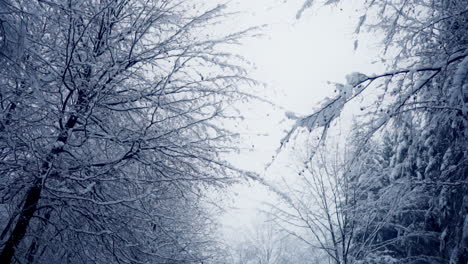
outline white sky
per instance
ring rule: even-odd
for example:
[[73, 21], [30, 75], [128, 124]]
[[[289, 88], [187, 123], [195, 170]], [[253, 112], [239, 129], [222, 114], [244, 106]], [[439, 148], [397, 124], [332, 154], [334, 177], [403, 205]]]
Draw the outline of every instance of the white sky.
[[[326, 81], [343, 82], [346, 74], [356, 71], [368, 73], [381, 72], [381, 67], [371, 62], [377, 60], [375, 48], [369, 37], [361, 36], [358, 50], [354, 52], [354, 31], [358, 16], [352, 1], [347, 1], [346, 5], [327, 7], [316, 7], [305, 12], [299, 21], [294, 17], [304, 0], [279, 1], [275, 0], [237, 0], [230, 3], [231, 8], [245, 11], [234, 27], [245, 27], [264, 24], [270, 25], [263, 31], [265, 37], [248, 40], [238, 49], [240, 54], [255, 64], [256, 68], [250, 73], [252, 77], [266, 84], [260, 91], [258, 95], [272, 101], [277, 107], [256, 102], [244, 106], [242, 111], [246, 119], [240, 124], [245, 133], [241, 153], [232, 158], [232, 162], [240, 168], [255, 171], [267, 179], [271, 179], [293, 173], [289, 166], [294, 163], [294, 158], [283, 152], [266, 171], [265, 166], [271, 159], [279, 145], [280, 140], [293, 123], [289, 120], [285, 120], [285, 111], [291, 111], [303, 115], [311, 113], [321, 99], [332, 94], [333, 87]], [[235, 186], [231, 190], [238, 194], [233, 201], [232, 207], [222, 218], [225, 227], [227, 239], [237, 240], [245, 227], [258, 217], [258, 209], [265, 208], [261, 203], [275, 199], [261, 186], [252, 182], [251, 186]]]

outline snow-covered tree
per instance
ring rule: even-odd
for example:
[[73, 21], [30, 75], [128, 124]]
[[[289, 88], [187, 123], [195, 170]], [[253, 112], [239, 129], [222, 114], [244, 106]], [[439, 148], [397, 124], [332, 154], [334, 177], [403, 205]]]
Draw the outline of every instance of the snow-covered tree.
[[232, 249], [232, 257], [229, 263], [240, 264], [295, 264], [310, 263], [310, 260], [316, 258], [313, 253], [309, 249], [305, 243], [281, 229], [273, 222], [269, 220], [264, 222], [258, 222], [252, 225], [252, 230], [244, 230], [242, 238]]
[[[357, 102], [356, 98], [366, 98], [361, 108], [365, 110], [361, 118], [362, 139], [355, 142], [356, 150], [351, 160], [362, 160], [369, 148], [385, 149], [390, 159], [385, 166], [368, 174], [359, 174], [357, 179], [366, 180], [373, 191], [372, 198], [378, 206], [362, 211], [373, 215], [373, 208], [384, 208], [385, 212], [377, 212], [369, 224], [382, 226], [366, 247], [367, 253], [355, 255], [355, 261], [362, 263], [466, 263], [468, 259], [468, 162], [468, 8], [465, 0], [420, 1], [386, 0], [382, 1], [365, 1], [357, 32], [366, 29], [382, 36], [382, 55], [386, 60], [388, 71], [378, 74], [353, 73], [347, 76], [347, 83], [337, 85], [337, 95], [324, 101], [319, 109], [310, 115], [299, 119], [281, 143], [286, 144], [293, 134], [305, 128], [313, 131], [322, 129], [324, 137], [346, 105]], [[303, 16], [313, 1], [306, 1], [299, 14]], [[357, 203], [367, 207], [369, 196], [364, 195]], [[354, 247], [362, 243], [362, 236], [358, 236], [352, 242]], [[341, 1], [323, 1], [325, 5]], [[383, 141], [385, 132], [389, 137]], [[368, 164], [369, 170], [374, 165]]]
[[2, 224], [0, 263], [208, 263], [216, 252], [216, 244], [212, 235], [213, 224], [203, 199], [206, 189], [222, 187], [236, 179], [240, 173], [223, 160], [222, 153], [236, 149], [231, 144], [233, 133], [220, 127], [220, 120], [232, 117], [225, 111], [229, 104], [246, 96], [240, 92], [238, 84], [251, 82], [245, 75], [241, 59], [226, 52], [226, 45], [236, 44], [251, 31], [224, 33], [212, 29], [226, 18], [223, 4], [210, 8], [195, 1], [173, 0], [153, 1], [131, 0], [26, 1], [20, 0], [0, 0], [0, 62], [5, 66], [0, 67], [0, 197], [2, 212], [7, 211], [9, 221]]

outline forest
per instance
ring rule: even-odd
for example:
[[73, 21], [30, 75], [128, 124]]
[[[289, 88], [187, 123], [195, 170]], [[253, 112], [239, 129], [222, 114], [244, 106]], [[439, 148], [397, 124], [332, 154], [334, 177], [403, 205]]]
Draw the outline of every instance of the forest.
[[[319, 96], [321, 87], [315, 87], [317, 103], [304, 114], [294, 112], [268, 97], [267, 91], [276, 89], [253, 74], [256, 61], [243, 53], [248, 43], [268, 39], [268, 32], [259, 14], [253, 23], [242, 19], [242, 11], [232, 7], [240, 1], [256, 13], [254, 1], [178, 0], [0, 0], [0, 264], [119, 263], [168, 264], [468, 264], [468, 2], [464, 0], [361, 0], [353, 2], [353, 49], [357, 52], [368, 47], [365, 42], [373, 39], [377, 73], [351, 70], [338, 81], [328, 81], [329, 96]], [[231, 210], [237, 185], [255, 194], [260, 185], [268, 194], [268, 199], [253, 214], [254, 222], [239, 224], [227, 240], [222, 216]], [[298, 24], [328, 10], [347, 20], [346, 5], [353, 1], [335, 0], [270, 0], [281, 9], [289, 3], [293, 9], [284, 8], [277, 20], [292, 16]], [[284, 116], [283, 130], [269, 131], [281, 135], [268, 143], [274, 151], [256, 150], [262, 143], [245, 141], [246, 136], [263, 132], [241, 129], [248, 121], [252, 105], [269, 113], [264, 121], [275, 127], [274, 113]], [[263, 170], [257, 171], [235, 160], [237, 156], [246, 156], [246, 149], [268, 161]], [[293, 68], [279, 58], [271, 58], [271, 67]], [[305, 29], [304, 38], [331, 45]], [[337, 70], [322, 64], [323, 71], [332, 72]], [[288, 169], [275, 169], [285, 162]], [[273, 79], [280, 70], [268, 74]], [[317, 58], [300, 55], [311, 61]]]

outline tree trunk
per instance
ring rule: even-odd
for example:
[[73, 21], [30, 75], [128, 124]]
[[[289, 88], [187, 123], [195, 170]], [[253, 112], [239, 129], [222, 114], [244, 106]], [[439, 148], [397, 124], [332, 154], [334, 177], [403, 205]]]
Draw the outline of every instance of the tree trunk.
[[[57, 144], [53, 146], [42, 165], [40, 176], [34, 181], [33, 185], [27, 193], [25, 201], [20, 213], [17, 223], [5, 244], [5, 245], [0, 254], [0, 264], [10, 264], [15, 253], [17, 247], [23, 239], [26, 233], [32, 218], [37, 209], [38, 202], [40, 201], [43, 185], [43, 181], [47, 176], [54, 160], [57, 155], [62, 152], [65, 145], [69, 137], [69, 132], [77, 123], [77, 115], [73, 115], [68, 118], [64, 131], [63, 129], [56, 141]], [[82, 102], [80, 96], [78, 102]]]
[[37, 209], [37, 205], [40, 199], [42, 188], [42, 184], [40, 180], [41, 179], [37, 179], [31, 188], [27, 193], [26, 200], [22, 208], [19, 218], [15, 227], [10, 236], [6, 242], [4, 247], [0, 255], [0, 263], [6, 264], [10, 264], [15, 252], [17, 246], [21, 242], [25, 235], [31, 219]]

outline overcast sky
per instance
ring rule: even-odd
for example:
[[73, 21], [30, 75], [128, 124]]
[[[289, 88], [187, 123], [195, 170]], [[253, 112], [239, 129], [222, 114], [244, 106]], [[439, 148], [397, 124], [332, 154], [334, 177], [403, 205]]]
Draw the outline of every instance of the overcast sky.
[[[265, 166], [269, 163], [287, 129], [292, 125], [292, 121], [285, 118], [285, 111], [291, 111], [301, 115], [310, 114], [324, 96], [332, 94], [333, 87], [326, 82], [344, 82], [345, 74], [356, 71], [370, 73], [379, 72], [379, 65], [374, 63], [377, 59], [374, 45], [368, 37], [361, 35], [358, 51], [353, 50], [356, 37], [354, 33], [358, 13], [353, 5], [353, 1], [347, 1], [346, 5], [326, 7], [316, 7], [305, 12], [300, 20], [296, 20], [296, 13], [302, 4], [301, 0], [278, 1], [274, 0], [238, 0], [230, 3], [231, 8], [244, 12], [235, 27], [269, 24], [263, 31], [264, 37], [247, 40], [239, 49], [240, 54], [255, 64], [255, 68], [250, 73], [252, 77], [266, 84], [264, 88], [259, 88], [259, 95], [273, 102], [276, 106], [256, 102], [243, 106], [242, 111], [245, 118], [240, 125], [245, 133], [242, 142], [243, 151], [232, 158], [232, 162], [240, 168], [255, 171], [267, 179], [273, 180], [279, 177], [286, 177], [293, 172], [292, 166], [296, 157], [282, 153], [266, 171]], [[232, 207], [222, 218], [228, 237], [235, 239], [241, 229], [257, 218], [258, 214], [257, 210], [262, 208], [263, 201], [272, 201], [273, 197], [257, 184], [234, 186], [233, 191], [238, 194], [234, 199]]]

